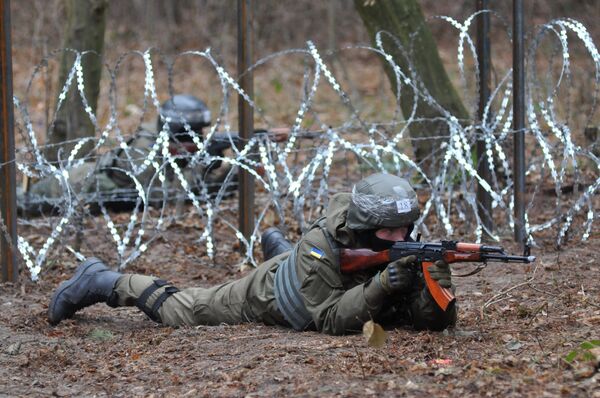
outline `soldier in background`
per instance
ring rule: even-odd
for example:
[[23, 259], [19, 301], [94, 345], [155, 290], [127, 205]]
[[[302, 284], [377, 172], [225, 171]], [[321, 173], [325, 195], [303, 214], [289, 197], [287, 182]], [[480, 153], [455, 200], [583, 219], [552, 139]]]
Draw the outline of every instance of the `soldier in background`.
[[[150, 199], [162, 200], [162, 188], [158, 179], [154, 178], [156, 171], [153, 166], [149, 166], [139, 173], [134, 172], [134, 168], [141, 168], [158, 137], [158, 131], [162, 131], [164, 121], [168, 117], [169, 149], [171, 154], [178, 157], [178, 164], [185, 169], [186, 163], [185, 158], [191, 156], [197, 149], [190, 134], [190, 130], [195, 132], [202, 141], [203, 135], [203, 128], [209, 126], [211, 122], [210, 111], [203, 101], [191, 95], [176, 95], [161, 105], [155, 133], [148, 129], [140, 131], [127, 142], [128, 152], [119, 147], [104, 154], [95, 162], [85, 162], [81, 165], [69, 170], [69, 183], [75, 194], [81, 197], [84, 203], [92, 205], [92, 211], [100, 203], [112, 210], [118, 211], [133, 209], [138, 195], [134, 180], [126, 173], [131, 173], [146, 190], [155, 179], [150, 194]], [[26, 215], [33, 215], [57, 211], [63, 204], [65, 193], [62, 184], [53, 176], [48, 176], [33, 184], [27, 192], [19, 192], [17, 201], [20, 212]], [[203, 182], [209, 184], [208, 188], [216, 189], [220, 187], [219, 183], [229, 170], [218, 170], [222, 162], [213, 162], [206, 166], [195, 166], [193, 171], [189, 170], [185, 173], [191, 186], [197, 186], [193, 180], [196, 176], [203, 178]], [[223, 138], [215, 138], [206, 149], [210, 156], [224, 156], [224, 152], [230, 145], [230, 141]], [[162, 148], [157, 150], [157, 160], [160, 165]]]

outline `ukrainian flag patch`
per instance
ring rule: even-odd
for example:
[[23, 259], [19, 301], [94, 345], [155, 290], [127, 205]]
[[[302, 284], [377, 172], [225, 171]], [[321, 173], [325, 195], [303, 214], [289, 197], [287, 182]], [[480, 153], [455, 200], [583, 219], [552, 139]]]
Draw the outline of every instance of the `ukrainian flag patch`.
[[324, 256], [324, 252], [319, 249], [315, 247], [312, 247], [310, 253], [310, 255], [318, 259], [320, 259]]

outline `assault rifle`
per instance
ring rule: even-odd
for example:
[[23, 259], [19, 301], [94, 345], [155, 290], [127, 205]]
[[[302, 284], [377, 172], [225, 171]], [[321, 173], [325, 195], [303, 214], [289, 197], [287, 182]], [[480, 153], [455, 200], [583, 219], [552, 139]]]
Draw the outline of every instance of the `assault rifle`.
[[[225, 157], [224, 151], [228, 149], [234, 149], [241, 150], [246, 144], [246, 140], [241, 138], [237, 132], [220, 132], [214, 134], [206, 145], [204, 150], [211, 156]], [[185, 157], [197, 152], [198, 148], [195, 143], [189, 140], [179, 140], [169, 142], [169, 151], [171, 155]], [[269, 130], [259, 129], [253, 131], [254, 136], [262, 134], [268, 136], [271, 141], [280, 143], [288, 140], [290, 133], [290, 128], [273, 128]], [[297, 134], [297, 138], [306, 139], [315, 139], [320, 138], [324, 135], [324, 131], [321, 130], [317, 131], [311, 131], [301, 132]], [[221, 166], [221, 160], [216, 160], [211, 163], [206, 170], [206, 173], [210, 173]], [[264, 165], [259, 164], [256, 169], [258, 175], [264, 175]], [[180, 167], [185, 167], [186, 161], [181, 158]]]
[[443, 288], [431, 277], [428, 269], [438, 260], [443, 260], [449, 264], [460, 262], [479, 262], [484, 263], [491, 261], [510, 263], [532, 263], [537, 257], [531, 256], [527, 246], [523, 256], [507, 255], [502, 247], [454, 241], [441, 241], [440, 243], [410, 242], [398, 241], [390, 249], [378, 252], [367, 249], [339, 249], [341, 273], [351, 273], [389, 263], [404, 257], [415, 255], [422, 266], [423, 275], [428, 289], [437, 304], [445, 311], [449, 305], [456, 300], [450, 289]]
[[[237, 132], [218, 132], [212, 136], [205, 149], [210, 156], [223, 156], [224, 150], [232, 148], [232, 144], [237, 149], [242, 149], [246, 142], [241, 138]], [[286, 141], [289, 137], [291, 129], [283, 127], [284, 128], [273, 128], [269, 130], [258, 129], [253, 132], [254, 135], [266, 134], [271, 141], [280, 143]], [[178, 141], [170, 142], [169, 151], [172, 155], [181, 155], [187, 153], [195, 153], [198, 149], [195, 143], [191, 141], [182, 140]], [[309, 131], [296, 134], [298, 138], [309, 139], [314, 139], [322, 137], [324, 133], [323, 131]]]

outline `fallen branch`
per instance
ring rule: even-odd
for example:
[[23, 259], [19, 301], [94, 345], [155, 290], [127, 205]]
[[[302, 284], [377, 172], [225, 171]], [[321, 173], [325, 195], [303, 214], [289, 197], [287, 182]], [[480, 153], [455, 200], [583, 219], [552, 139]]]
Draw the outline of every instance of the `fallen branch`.
[[534, 269], [533, 273], [531, 277], [525, 281], [509, 288], [495, 295], [488, 300], [484, 304], [481, 309], [480, 313], [482, 320], [485, 316], [485, 309], [492, 305], [502, 301], [510, 297], [509, 293], [523, 286], [529, 285], [535, 278], [539, 265], [539, 263], [537, 263]]

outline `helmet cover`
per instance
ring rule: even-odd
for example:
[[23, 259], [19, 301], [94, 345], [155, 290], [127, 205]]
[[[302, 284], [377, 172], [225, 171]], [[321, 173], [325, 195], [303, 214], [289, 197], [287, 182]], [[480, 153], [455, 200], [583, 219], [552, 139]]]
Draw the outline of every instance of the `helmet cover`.
[[354, 230], [365, 230], [383, 228], [410, 227], [418, 219], [420, 212], [417, 197], [414, 190], [406, 179], [391, 174], [376, 173], [356, 183], [353, 188], [346, 221], [347, 226]]

